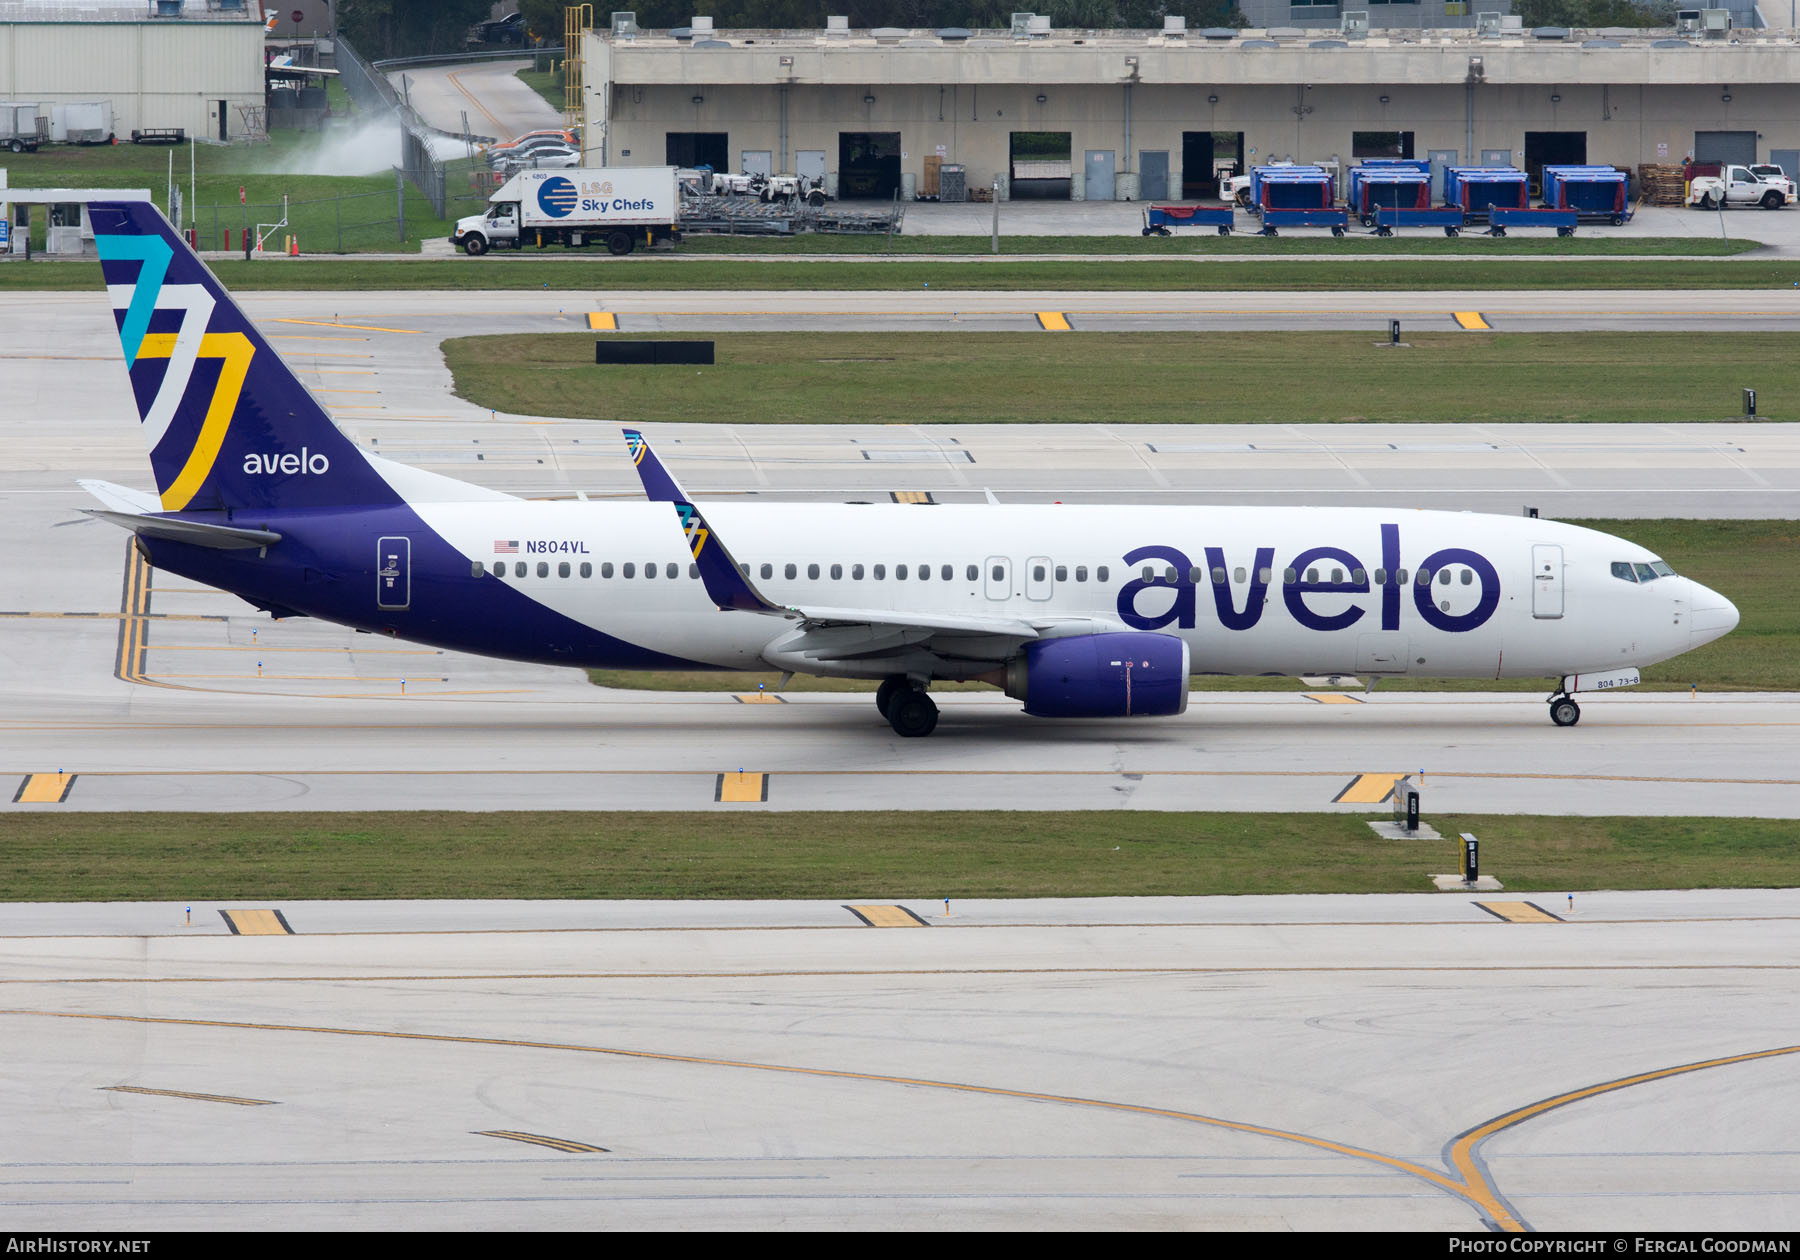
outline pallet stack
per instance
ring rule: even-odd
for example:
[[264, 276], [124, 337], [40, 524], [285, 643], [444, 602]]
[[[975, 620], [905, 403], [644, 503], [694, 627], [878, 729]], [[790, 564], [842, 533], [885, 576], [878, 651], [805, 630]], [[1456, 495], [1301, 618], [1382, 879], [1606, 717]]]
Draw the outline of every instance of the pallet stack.
[[1655, 206], [1680, 206], [1685, 204], [1685, 186], [1680, 165], [1646, 163], [1638, 166], [1638, 178], [1642, 203]]

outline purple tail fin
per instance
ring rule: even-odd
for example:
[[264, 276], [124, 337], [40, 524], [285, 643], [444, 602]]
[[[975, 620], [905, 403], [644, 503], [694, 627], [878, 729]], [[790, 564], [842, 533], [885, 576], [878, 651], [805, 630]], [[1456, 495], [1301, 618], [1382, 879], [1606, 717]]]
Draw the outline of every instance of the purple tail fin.
[[402, 501], [329, 417], [246, 317], [223, 286], [148, 202], [95, 202], [88, 211], [164, 510], [265, 509], [393, 505]]

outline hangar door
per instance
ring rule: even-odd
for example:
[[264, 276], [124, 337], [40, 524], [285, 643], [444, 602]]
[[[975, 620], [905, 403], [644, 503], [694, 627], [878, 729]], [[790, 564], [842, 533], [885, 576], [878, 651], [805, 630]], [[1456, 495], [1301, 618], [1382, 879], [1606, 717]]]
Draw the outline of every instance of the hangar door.
[[1538, 132], [1526, 131], [1524, 135], [1525, 166], [1534, 195], [1541, 195], [1543, 167], [1547, 165], [1583, 165], [1587, 163], [1587, 133], [1583, 131], [1551, 132]]
[[1245, 161], [1244, 132], [1184, 131], [1182, 137], [1181, 198], [1191, 200], [1215, 197], [1217, 192], [1219, 172], [1228, 165], [1231, 174], [1241, 174], [1246, 170]]
[[1696, 131], [1695, 136], [1694, 158], [1700, 163], [1736, 163], [1748, 165], [1757, 162], [1756, 131]]
[[872, 198], [888, 200], [894, 197], [901, 185], [901, 160], [900, 133], [846, 133], [840, 133], [839, 156], [839, 197], [845, 199]]
[[731, 172], [727, 133], [690, 133], [668, 132], [666, 136], [666, 164], [686, 168], [705, 166], [717, 172]]

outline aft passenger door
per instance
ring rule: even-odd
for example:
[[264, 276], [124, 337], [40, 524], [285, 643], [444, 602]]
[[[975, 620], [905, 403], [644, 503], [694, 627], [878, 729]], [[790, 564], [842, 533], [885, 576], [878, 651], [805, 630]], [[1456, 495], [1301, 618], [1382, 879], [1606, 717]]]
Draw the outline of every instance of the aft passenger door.
[[1560, 545], [1540, 544], [1532, 547], [1533, 573], [1533, 617], [1539, 619], [1558, 619], [1564, 615], [1564, 575], [1563, 550]]

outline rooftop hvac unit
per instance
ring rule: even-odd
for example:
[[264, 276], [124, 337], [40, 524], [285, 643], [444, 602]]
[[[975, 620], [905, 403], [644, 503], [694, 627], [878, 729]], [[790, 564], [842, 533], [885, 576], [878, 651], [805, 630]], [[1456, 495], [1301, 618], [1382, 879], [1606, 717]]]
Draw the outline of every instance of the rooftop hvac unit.
[[1701, 24], [1704, 32], [1708, 38], [1721, 39], [1725, 38], [1731, 30], [1732, 24], [1730, 9], [1714, 8], [1701, 11]]
[[1497, 34], [1500, 28], [1501, 13], [1495, 12], [1477, 12], [1476, 17], [1476, 27], [1477, 33], [1482, 35]]
[[1186, 36], [1186, 16], [1176, 16], [1165, 16], [1163, 20], [1163, 33], [1165, 37], [1176, 36]]
[[182, 0], [156, 0], [153, 12], [153, 17], [164, 18], [180, 18], [182, 8]]
[[695, 38], [712, 35], [714, 29], [714, 19], [709, 16], [693, 16], [691, 20], [690, 29]]
[[630, 38], [635, 37], [639, 30], [635, 11], [615, 11], [610, 14], [610, 23], [614, 38]]
[[828, 35], [847, 35], [850, 29], [848, 16], [828, 16], [826, 30]]
[[1031, 26], [1036, 14], [1027, 12], [1016, 12], [1011, 15], [1010, 33], [1014, 39], [1024, 39], [1029, 38]]
[[1032, 15], [1029, 24], [1029, 32], [1031, 39], [1046, 38], [1051, 32], [1051, 17], [1047, 15]]
[[1679, 36], [1685, 37], [1699, 34], [1701, 29], [1702, 11], [1698, 10], [1678, 10], [1676, 16], [1676, 31]]
[[1501, 16], [1500, 29], [1502, 33], [1523, 31], [1523, 20], [1521, 16], [1507, 14]]
[[1369, 27], [1369, 11], [1344, 11], [1340, 17], [1340, 32], [1348, 37], [1355, 38], [1367, 37]]

